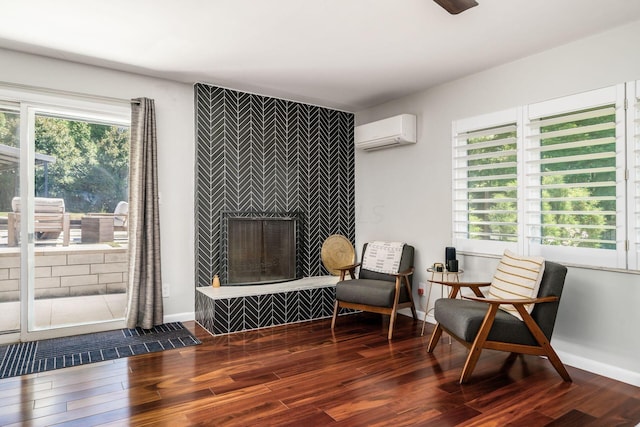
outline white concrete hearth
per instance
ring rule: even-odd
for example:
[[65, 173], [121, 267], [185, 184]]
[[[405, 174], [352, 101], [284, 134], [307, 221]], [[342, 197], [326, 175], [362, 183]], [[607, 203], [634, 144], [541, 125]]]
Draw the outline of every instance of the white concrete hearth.
[[279, 293], [299, 290], [320, 288], [336, 284], [339, 278], [338, 276], [317, 276], [313, 277], [308, 277], [296, 280], [272, 284], [254, 285], [223, 286], [216, 288], [211, 286], [195, 288], [200, 292], [212, 299], [220, 299]]
[[331, 317], [335, 295], [335, 285], [339, 278], [335, 276], [317, 276], [281, 283], [265, 285], [225, 286], [214, 288], [210, 286], [197, 288], [196, 297], [196, 321], [211, 333], [217, 335], [250, 330]]

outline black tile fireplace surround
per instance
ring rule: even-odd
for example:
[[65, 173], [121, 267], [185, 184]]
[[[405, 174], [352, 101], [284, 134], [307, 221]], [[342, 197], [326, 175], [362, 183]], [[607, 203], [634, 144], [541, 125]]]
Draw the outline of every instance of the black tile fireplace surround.
[[195, 87], [196, 135], [195, 254], [196, 286], [211, 286], [213, 276], [218, 274], [223, 285], [227, 280], [222, 252], [220, 212], [295, 212], [303, 215], [304, 225], [298, 235], [299, 277], [325, 276], [327, 272], [322, 263], [320, 253], [323, 241], [332, 234], [342, 234], [351, 241], [355, 241], [354, 160], [353, 129], [355, 116], [351, 113], [197, 83]]

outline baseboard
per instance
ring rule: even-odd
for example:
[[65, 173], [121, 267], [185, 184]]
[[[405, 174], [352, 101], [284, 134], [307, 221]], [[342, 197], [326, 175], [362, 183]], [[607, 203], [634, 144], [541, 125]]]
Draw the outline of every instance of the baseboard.
[[[412, 317], [412, 314], [410, 308], [405, 308], [398, 310], [398, 314], [400, 314], [408, 317]], [[436, 323], [435, 319], [432, 314], [429, 314], [425, 320], [429, 323], [434, 324]], [[416, 312], [418, 316], [418, 320], [422, 321], [424, 318], [425, 312], [417, 309]]]
[[195, 312], [186, 312], [184, 313], [179, 313], [167, 315], [162, 316], [165, 323], [178, 322], [195, 320]]
[[556, 349], [556, 352], [564, 364], [596, 374], [629, 384], [635, 386], [640, 387], [640, 373], [631, 371], [607, 364], [575, 355], [575, 354], [560, 351]]

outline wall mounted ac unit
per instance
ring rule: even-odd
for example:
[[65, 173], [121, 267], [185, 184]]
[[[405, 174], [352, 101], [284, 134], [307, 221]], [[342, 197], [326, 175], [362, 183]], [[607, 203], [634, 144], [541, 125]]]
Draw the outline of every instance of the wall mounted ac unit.
[[417, 142], [416, 133], [416, 116], [409, 114], [400, 115], [377, 121], [362, 125], [356, 127], [354, 136], [356, 148], [366, 151], [370, 151], [402, 145], [409, 144], [413, 144]]

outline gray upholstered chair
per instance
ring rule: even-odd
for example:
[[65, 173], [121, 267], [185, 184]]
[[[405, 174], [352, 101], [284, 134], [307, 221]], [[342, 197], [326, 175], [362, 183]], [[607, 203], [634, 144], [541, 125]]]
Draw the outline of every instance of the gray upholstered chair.
[[[382, 273], [360, 268], [357, 279], [354, 272], [362, 263], [358, 263], [340, 268], [340, 280], [336, 285], [336, 297], [331, 327], [335, 328], [336, 320], [341, 308], [345, 308], [378, 313], [390, 316], [388, 339], [392, 339], [393, 329], [398, 309], [410, 306], [414, 320], [418, 318], [413, 300], [411, 287], [413, 270], [414, 247], [405, 244], [403, 248], [398, 273], [394, 275]], [[362, 253], [364, 258], [366, 252], [367, 244], [365, 244]], [[351, 280], [345, 278], [347, 271]]]
[[[432, 353], [444, 331], [470, 349], [460, 379], [461, 384], [468, 380], [480, 356], [482, 348], [512, 352], [508, 359], [512, 360], [519, 354], [546, 356], [563, 379], [570, 382], [571, 378], [550, 343], [567, 271], [566, 267], [547, 260], [538, 293], [537, 298], [525, 300], [498, 300], [483, 298], [479, 288], [491, 285], [487, 283], [477, 283], [433, 282], [452, 286], [450, 297], [436, 300], [434, 314], [437, 324], [432, 334], [428, 347], [428, 352]], [[502, 304], [513, 304], [524, 320], [522, 320], [498, 308]], [[461, 287], [471, 288], [478, 297], [455, 298]], [[530, 315], [523, 306], [530, 303], [536, 303]]]

